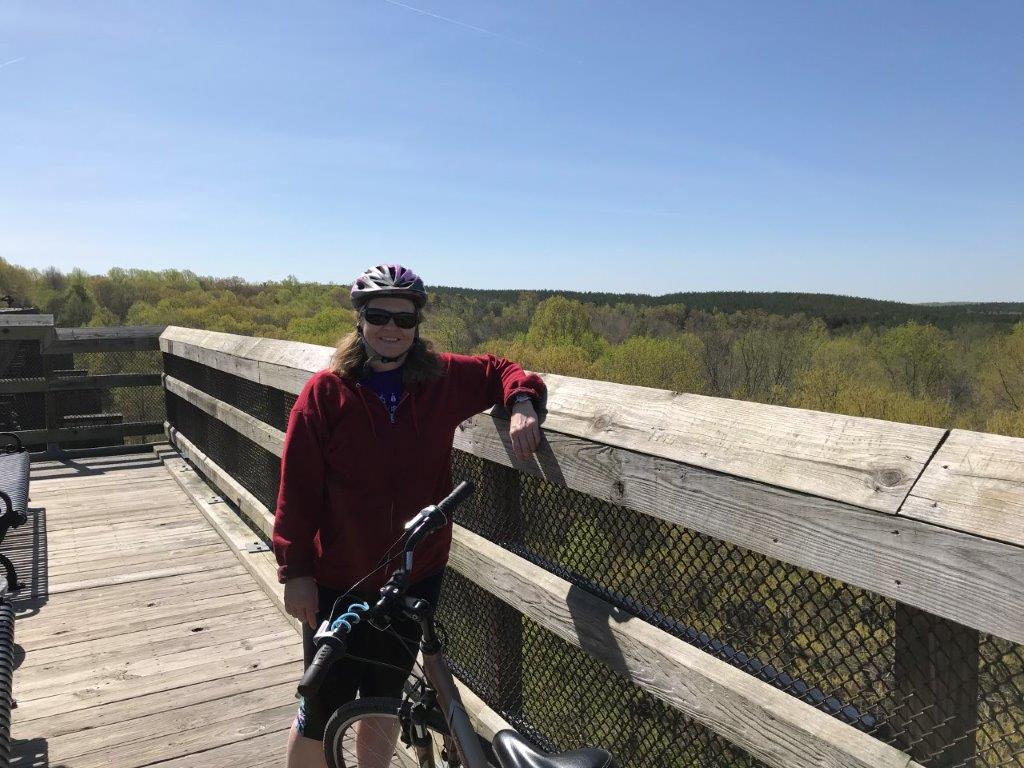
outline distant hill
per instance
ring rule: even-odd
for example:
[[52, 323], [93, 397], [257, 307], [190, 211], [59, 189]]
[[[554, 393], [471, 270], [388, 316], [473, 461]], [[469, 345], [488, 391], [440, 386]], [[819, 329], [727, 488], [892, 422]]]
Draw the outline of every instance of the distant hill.
[[609, 305], [621, 303], [654, 306], [681, 304], [692, 310], [731, 312], [757, 310], [773, 314], [787, 315], [798, 313], [822, 318], [830, 328], [868, 323], [875, 325], [894, 325], [913, 320], [945, 327], [972, 322], [1012, 324], [1024, 319], [1024, 302], [940, 303], [916, 304], [839, 295], [784, 292], [685, 292], [659, 295], [548, 291], [484, 290], [431, 286], [429, 290], [447, 303], [460, 297], [472, 298], [481, 303], [497, 302], [502, 304], [515, 302], [524, 294], [532, 294], [542, 300], [553, 295], [562, 295], [586, 303]]

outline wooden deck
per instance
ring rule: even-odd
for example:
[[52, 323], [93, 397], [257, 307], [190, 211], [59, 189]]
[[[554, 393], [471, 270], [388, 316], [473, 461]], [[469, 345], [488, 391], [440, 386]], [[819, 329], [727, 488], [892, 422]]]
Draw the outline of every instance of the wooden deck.
[[85, 768], [89, 766], [188, 766], [246, 768], [283, 766], [286, 735], [296, 708], [295, 687], [301, 671], [301, 647], [295, 631], [155, 456], [141, 454], [32, 465], [30, 522], [7, 537], [4, 547], [28, 585], [19, 595], [15, 634], [20, 663], [14, 674], [14, 694], [19, 706], [13, 713], [14, 766]]

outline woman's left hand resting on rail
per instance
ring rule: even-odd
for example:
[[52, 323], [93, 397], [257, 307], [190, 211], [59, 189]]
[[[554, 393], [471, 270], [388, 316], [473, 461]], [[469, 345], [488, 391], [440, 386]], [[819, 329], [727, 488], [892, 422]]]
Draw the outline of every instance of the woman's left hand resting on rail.
[[514, 404], [511, 417], [509, 432], [514, 454], [518, 460], [527, 460], [538, 450], [542, 438], [539, 420], [532, 402], [528, 400]]

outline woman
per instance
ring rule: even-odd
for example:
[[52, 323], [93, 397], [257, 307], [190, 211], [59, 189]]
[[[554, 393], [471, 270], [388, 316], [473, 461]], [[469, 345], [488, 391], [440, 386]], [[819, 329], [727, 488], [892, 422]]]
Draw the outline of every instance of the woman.
[[[340, 341], [329, 369], [311, 376], [291, 411], [284, 446], [273, 540], [288, 613], [303, 621], [305, 662], [308, 666], [313, 654], [312, 634], [339, 597], [350, 594], [371, 599], [397, 565], [389, 549], [401, 534], [404, 523], [422, 508], [443, 498], [451, 490], [451, 454], [455, 429], [461, 421], [498, 403], [511, 411], [510, 436], [516, 458], [527, 459], [539, 446], [541, 435], [535, 407], [547, 395], [542, 379], [498, 357], [437, 354], [419, 336], [419, 322], [427, 297], [421, 278], [400, 265], [383, 265], [366, 270], [354, 283], [350, 295], [358, 316], [356, 330]], [[420, 629], [412, 622], [394, 624], [406, 642], [361, 623], [349, 637], [349, 656], [335, 665], [316, 700], [303, 701], [289, 737], [288, 767], [325, 766], [321, 743], [327, 717], [341, 704], [358, 696], [398, 696], [412, 666]], [[426, 540], [417, 550], [409, 593], [436, 601], [451, 542], [451, 524]], [[399, 667], [394, 671], [350, 657], [373, 659]], [[372, 746], [360, 736], [360, 751]]]

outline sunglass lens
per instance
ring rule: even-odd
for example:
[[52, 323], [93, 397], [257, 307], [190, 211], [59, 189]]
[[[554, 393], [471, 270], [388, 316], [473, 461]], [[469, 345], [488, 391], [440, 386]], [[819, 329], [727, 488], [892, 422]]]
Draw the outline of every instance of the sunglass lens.
[[412, 313], [399, 313], [392, 315], [392, 316], [397, 326], [403, 329], [410, 329], [415, 327], [417, 323], [417, 316]]

